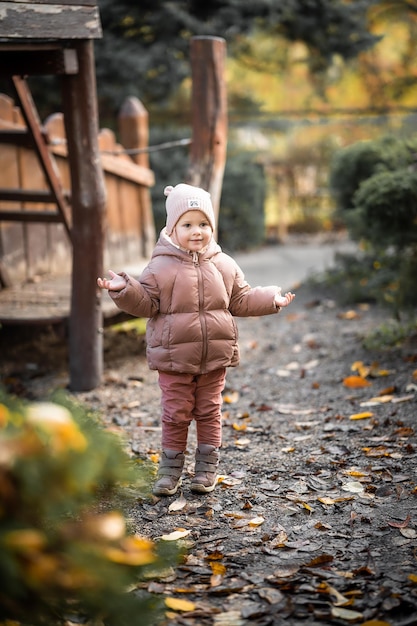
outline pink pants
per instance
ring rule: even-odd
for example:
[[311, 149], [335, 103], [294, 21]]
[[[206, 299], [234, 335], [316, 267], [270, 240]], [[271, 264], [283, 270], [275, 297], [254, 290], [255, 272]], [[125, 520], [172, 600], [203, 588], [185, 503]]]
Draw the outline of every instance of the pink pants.
[[222, 368], [205, 374], [198, 375], [166, 372], [159, 371], [159, 384], [162, 394], [162, 448], [181, 451], [185, 451], [187, 443], [188, 428], [192, 420], [196, 421], [197, 438], [198, 444], [208, 444], [220, 448], [222, 439], [221, 418], [222, 394], [225, 383], [226, 369]]

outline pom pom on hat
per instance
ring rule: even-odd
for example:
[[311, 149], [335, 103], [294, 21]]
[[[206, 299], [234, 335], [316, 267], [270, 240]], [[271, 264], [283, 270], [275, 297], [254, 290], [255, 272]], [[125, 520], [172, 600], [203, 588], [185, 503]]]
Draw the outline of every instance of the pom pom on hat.
[[214, 212], [209, 193], [201, 188], [195, 187], [184, 183], [180, 183], [174, 187], [169, 185], [164, 188], [164, 195], [167, 196], [166, 205], [167, 218], [166, 223], [167, 234], [170, 235], [174, 229], [176, 224], [183, 214], [191, 210], [198, 210], [205, 214], [212, 229], [214, 232], [215, 226], [215, 219]]

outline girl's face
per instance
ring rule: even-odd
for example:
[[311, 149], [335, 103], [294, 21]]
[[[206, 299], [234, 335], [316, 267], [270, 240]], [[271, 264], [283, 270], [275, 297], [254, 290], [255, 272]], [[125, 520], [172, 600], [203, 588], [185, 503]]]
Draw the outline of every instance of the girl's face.
[[212, 235], [212, 229], [208, 220], [203, 212], [196, 210], [190, 210], [183, 214], [176, 224], [171, 236], [172, 240], [179, 246], [188, 250], [198, 252], [207, 246], [211, 239]]

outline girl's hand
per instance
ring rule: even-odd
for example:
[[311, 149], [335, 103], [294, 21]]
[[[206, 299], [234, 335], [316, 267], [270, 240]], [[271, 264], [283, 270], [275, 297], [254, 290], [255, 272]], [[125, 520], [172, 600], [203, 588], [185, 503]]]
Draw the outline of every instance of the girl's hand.
[[276, 306], [281, 307], [285, 307], [289, 305], [293, 300], [295, 298], [295, 294], [291, 292], [287, 292], [283, 297], [281, 294], [276, 294], [274, 299]]
[[109, 270], [109, 275], [110, 273], [111, 278], [110, 280], [105, 278], [97, 278], [97, 282], [98, 286], [102, 289], [106, 289], [110, 291], [120, 291], [124, 289], [127, 284], [125, 278], [115, 273], [111, 270]]

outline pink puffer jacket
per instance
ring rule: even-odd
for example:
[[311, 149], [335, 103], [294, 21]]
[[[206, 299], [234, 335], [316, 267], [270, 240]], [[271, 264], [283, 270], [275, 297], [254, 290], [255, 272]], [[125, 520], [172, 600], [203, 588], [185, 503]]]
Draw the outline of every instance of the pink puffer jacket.
[[197, 374], [205, 373], [222, 367], [235, 366], [239, 361], [238, 334], [236, 323], [233, 316], [257, 316], [277, 313], [280, 309], [274, 305], [274, 297], [280, 288], [273, 286], [251, 288], [245, 280], [242, 271], [233, 259], [222, 251], [213, 238], [205, 251], [194, 255], [175, 246], [163, 230], [149, 263], [137, 280], [121, 271], [128, 284], [121, 292], [109, 292], [116, 305], [122, 310], [134, 316], [149, 318], [146, 331], [147, 357], [150, 369]]

